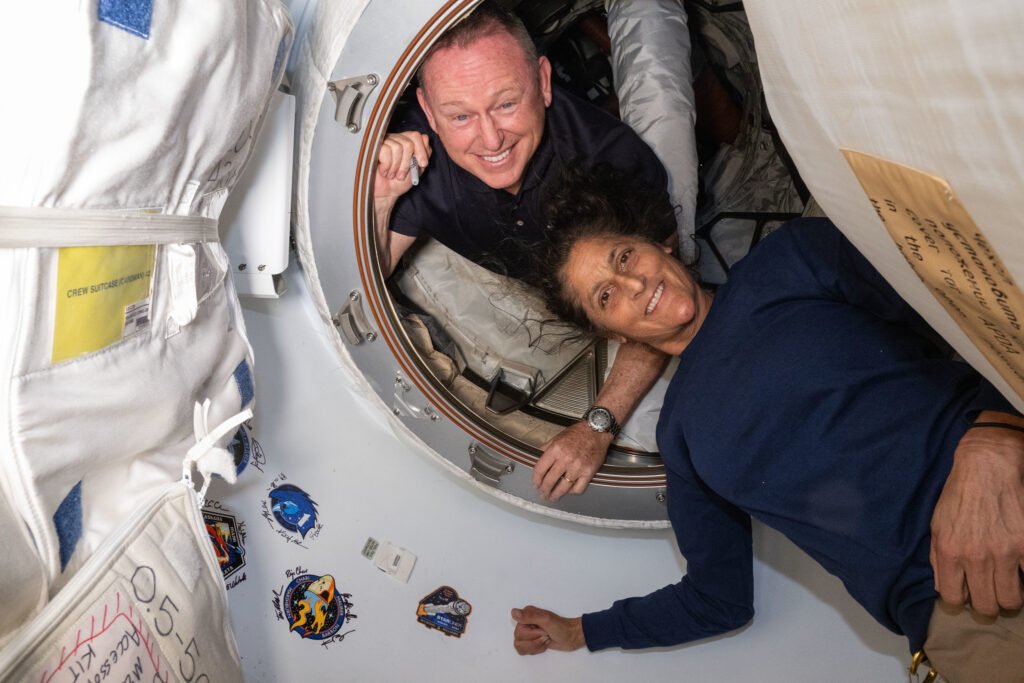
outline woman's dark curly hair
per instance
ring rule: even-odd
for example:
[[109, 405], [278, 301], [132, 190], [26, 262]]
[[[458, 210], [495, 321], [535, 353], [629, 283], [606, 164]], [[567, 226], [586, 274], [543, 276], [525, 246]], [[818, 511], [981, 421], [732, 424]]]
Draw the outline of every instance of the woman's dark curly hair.
[[585, 314], [580, 301], [564, 287], [563, 272], [573, 248], [579, 240], [600, 237], [637, 237], [655, 242], [658, 236], [673, 232], [675, 225], [675, 210], [667, 200], [666, 194], [603, 163], [588, 171], [576, 162], [566, 166], [559, 179], [546, 193], [544, 207], [548, 222], [549, 241], [533, 251], [530, 283], [538, 287], [551, 312], [585, 332], [598, 331]]

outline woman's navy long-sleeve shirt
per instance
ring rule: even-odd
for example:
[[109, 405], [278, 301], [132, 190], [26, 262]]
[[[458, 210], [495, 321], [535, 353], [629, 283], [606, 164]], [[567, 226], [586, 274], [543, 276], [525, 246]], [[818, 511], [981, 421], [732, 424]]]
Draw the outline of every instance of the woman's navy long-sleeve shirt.
[[729, 282], [719, 289], [704, 324], [685, 351], [665, 397], [656, 437], [667, 471], [669, 516], [688, 569], [681, 581], [643, 597], [617, 601], [611, 608], [582, 617], [588, 648], [616, 647], [633, 648], [681, 643], [726, 632], [746, 624], [753, 616], [751, 516], [780, 531], [842, 581], [851, 595], [888, 629], [908, 636], [912, 652], [922, 646], [936, 595], [929, 560], [931, 514], [951, 467], [955, 446], [978, 411], [985, 409], [1015, 412], [1006, 400], [968, 364], [950, 359], [922, 320], [830, 222], [818, 219], [795, 220], [769, 236], [732, 270]]

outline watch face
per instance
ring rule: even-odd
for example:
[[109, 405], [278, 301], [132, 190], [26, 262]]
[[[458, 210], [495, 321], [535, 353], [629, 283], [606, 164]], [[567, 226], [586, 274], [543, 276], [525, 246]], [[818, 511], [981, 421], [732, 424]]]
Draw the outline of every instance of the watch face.
[[611, 428], [612, 422], [612, 418], [609, 412], [603, 408], [595, 408], [591, 410], [588, 419], [589, 424], [592, 428], [598, 431], [607, 431]]

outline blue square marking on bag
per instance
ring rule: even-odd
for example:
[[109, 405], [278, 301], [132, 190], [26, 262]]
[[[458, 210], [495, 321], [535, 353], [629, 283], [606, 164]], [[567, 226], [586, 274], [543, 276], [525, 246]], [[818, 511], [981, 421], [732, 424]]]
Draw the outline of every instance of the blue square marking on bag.
[[251, 370], [247, 362], [244, 358], [234, 371], [233, 375], [241, 398], [241, 408], [245, 408], [254, 398], [254, 388]]
[[152, 0], [99, 0], [98, 9], [98, 16], [99, 20], [122, 29], [145, 39], [149, 39], [152, 16]]
[[71, 558], [82, 533], [82, 516], [81, 481], [79, 481], [66, 496], [57, 509], [53, 517], [59, 543], [59, 552], [61, 564], [61, 571], [63, 572]]

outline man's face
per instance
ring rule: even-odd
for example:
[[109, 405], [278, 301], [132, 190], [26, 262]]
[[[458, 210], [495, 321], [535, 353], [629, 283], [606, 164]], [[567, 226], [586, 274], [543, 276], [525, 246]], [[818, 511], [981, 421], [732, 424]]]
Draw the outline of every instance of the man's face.
[[530, 63], [514, 39], [504, 32], [482, 37], [464, 48], [453, 47], [436, 51], [424, 66], [422, 74], [423, 86], [416, 93], [431, 126], [454, 162], [492, 188], [517, 193], [521, 187], [525, 170], [543, 137], [545, 108], [551, 103], [551, 64], [542, 56], [535, 65]]

